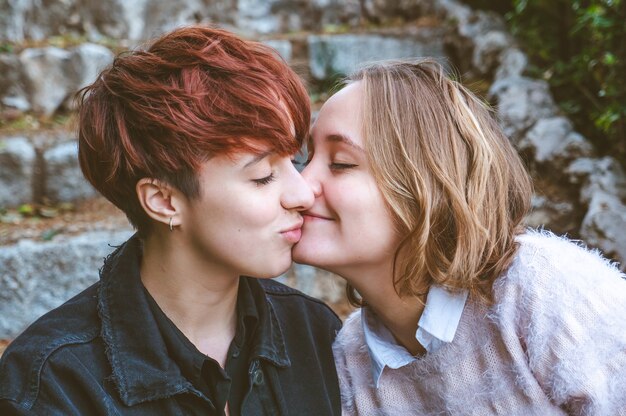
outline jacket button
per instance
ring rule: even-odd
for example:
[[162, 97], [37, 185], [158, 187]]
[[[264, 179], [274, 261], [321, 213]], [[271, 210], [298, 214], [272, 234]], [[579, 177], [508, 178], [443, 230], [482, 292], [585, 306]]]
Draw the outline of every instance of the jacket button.
[[262, 385], [264, 381], [264, 379], [263, 372], [259, 369], [257, 369], [254, 373], [252, 383], [253, 381], [253, 385]]

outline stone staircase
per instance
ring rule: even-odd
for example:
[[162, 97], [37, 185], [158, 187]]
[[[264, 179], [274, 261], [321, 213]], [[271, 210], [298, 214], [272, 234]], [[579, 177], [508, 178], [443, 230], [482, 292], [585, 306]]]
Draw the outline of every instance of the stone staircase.
[[[12, 42], [6, 53], [0, 53], [0, 97], [4, 127], [0, 132], [0, 339], [12, 339], [33, 320], [97, 280], [97, 271], [106, 255], [132, 233], [120, 212], [103, 202], [81, 176], [76, 157], [76, 138], [68, 123], [50, 123], [56, 115], [72, 114], [71, 93], [92, 81], [101, 68], [109, 63], [120, 48], [132, 46], [146, 37], [182, 23], [218, 21], [248, 37], [261, 40], [276, 49], [311, 85], [313, 99], [323, 95], [325, 87], [363, 62], [382, 59], [433, 56], [464, 74], [464, 79], [480, 80], [487, 98], [497, 106], [497, 114], [504, 129], [527, 161], [535, 178], [537, 191], [528, 223], [579, 237], [623, 264], [626, 259], [626, 235], [620, 232], [626, 224], [626, 177], [616, 160], [598, 157], [585, 138], [576, 133], [567, 119], [561, 117], [545, 82], [525, 77], [526, 56], [506, 31], [502, 20], [451, 0], [413, 0], [391, 7], [398, 2], [376, 0], [350, 1], [318, 0], [302, 1], [298, 9], [284, 1], [241, 0], [233, 2], [137, 1], [137, 10], [128, 10], [121, 0], [106, 0], [98, 7], [109, 7], [111, 21], [99, 22], [94, 4], [68, 0], [49, 10], [49, 17], [39, 16], [39, 32], [29, 25], [28, 14], [10, 8], [0, 19], [11, 19], [0, 38]], [[343, 299], [344, 283], [334, 275], [306, 266], [296, 265], [279, 279], [332, 305], [343, 317], [350, 309]], [[29, 45], [28, 39], [53, 37], [74, 30], [81, 36], [62, 47], [47, 44]], [[27, 129], [14, 127], [27, 116], [42, 122]]]

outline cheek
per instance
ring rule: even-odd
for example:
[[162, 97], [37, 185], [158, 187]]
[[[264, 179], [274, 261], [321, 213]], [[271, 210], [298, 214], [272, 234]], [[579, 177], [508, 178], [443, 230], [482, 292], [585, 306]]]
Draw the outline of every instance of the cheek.
[[360, 194], [353, 193], [354, 198], [345, 202], [350, 204], [353, 215], [345, 221], [350, 225], [352, 233], [357, 235], [360, 241], [368, 241], [372, 243], [380, 242], [383, 245], [390, 245], [397, 240], [395, 227], [392, 216], [380, 192], [374, 187], [370, 187], [367, 191]]
[[238, 198], [229, 198], [222, 207], [223, 215], [227, 221], [234, 224], [243, 231], [247, 229], [252, 231], [257, 228], [270, 225], [275, 221], [278, 216], [280, 208], [280, 202], [275, 198], [270, 198], [259, 195], [242, 194], [241, 191]]

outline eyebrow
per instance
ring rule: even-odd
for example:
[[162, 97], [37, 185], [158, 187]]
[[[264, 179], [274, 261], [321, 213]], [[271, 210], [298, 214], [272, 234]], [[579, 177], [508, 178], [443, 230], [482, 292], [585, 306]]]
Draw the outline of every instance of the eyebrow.
[[344, 143], [351, 147], [352, 147], [359, 151], [364, 152], [364, 149], [347, 136], [340, 134], [331, 134], [326, 137], [326, 141], [328, 142], [339, 143]]
[[264, 152], [257, 155], [243, 166], [244, 169], [249, 167], [259, 162], [271, 154], [273, 152], [268, 151], [266, 152]]

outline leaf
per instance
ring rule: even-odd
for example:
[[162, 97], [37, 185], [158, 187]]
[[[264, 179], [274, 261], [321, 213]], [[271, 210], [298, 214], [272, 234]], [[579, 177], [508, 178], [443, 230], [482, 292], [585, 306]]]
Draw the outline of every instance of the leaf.
[[605, 52], [603, 58], [602, 62], [606, 65], [608, 66], [612, 66], [616, 64], [617, 60], [616, 56], [613, 53], [609, 52]]
[[30, 204], [23, 204], [18, 207], [18, 213], [24, 216], [33, 216], [35, 213], [35, 208]]

